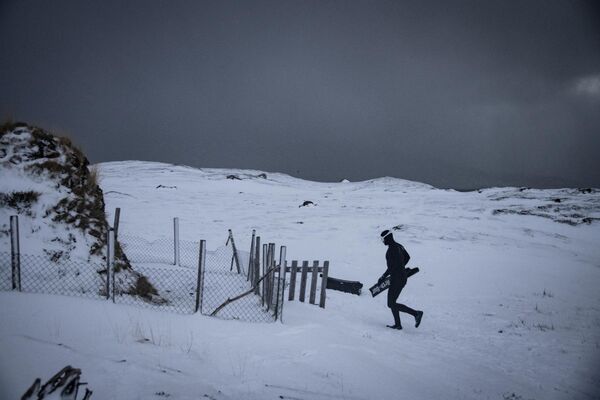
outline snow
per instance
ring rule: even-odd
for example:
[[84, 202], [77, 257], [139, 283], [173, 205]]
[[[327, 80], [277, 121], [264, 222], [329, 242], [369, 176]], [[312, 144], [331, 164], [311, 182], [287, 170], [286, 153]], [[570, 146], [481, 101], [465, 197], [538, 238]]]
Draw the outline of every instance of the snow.
[[[600, 366], [600, 221], [571, 225], [556, 221], [600, 217], [600, 194], [567, 189], [523, 191], [517, 188], [499, 188], [463, 193], [395, 178], [381, 178], [363, 182], [317, 183], [267, 171], [267, 179], [257, 177], [263, 171], [203, 169], [149, 162], [130, 161], [99, 164], [100, 176], [110, 222], [116, 207], [121, 207], [120, 232], [150, 241], [172, 237], [172, 217], [179, 217], [181, 240], [206, 240], [209, 250], [223, 245], [231, 228], [239, 248], [249, 251], [252, 228], [265, 240], [287, 246], [288, 260], [330, 260], [330, 276], [364, 282], [364, 294], [357, 296], [328, 290], [326, 309], [295, 301], [285, 303], [283, 323], [250, 323], [193, 315], [182, 315], [101, 301], [49, 295], [0, 292], [0, 398], [18, 398], [37, 376], [47, 379], [67, 364], [83, 369], [82, 378], [98, 399], [394, 399], [590, 399], [599, 398]], [[413, 318], [402, 313], [404, 331], [387, 330], [384, 324], [393, 322], [384, 294], [372, 299], [367, 290], [385, 270], [385, 248], [379, 238], [380, 231], [394, 227], [394, 237], [412, 254], [409, 266], [421, 268], [402, 292], [399, 301], [426, 312], [421, 327], [415, 330]], [[500, 209], [533, 212], [543, 211], [544, 216], [493, 212]], [[549, 207], [555, 198], [561, 198], [560, 207]], [[298, 207], [307, 199], [317, 206]], [[225, 179], [233, 173], [243, 180]]]

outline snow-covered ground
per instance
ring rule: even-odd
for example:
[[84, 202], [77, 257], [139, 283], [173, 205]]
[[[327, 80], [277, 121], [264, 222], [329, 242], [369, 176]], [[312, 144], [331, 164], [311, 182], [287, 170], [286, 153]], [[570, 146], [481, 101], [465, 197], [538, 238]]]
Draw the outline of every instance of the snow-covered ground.
[[[97, 399], [515, 399], [596, 399], [600, 397], [600, 247], [600, 222], [580, 223], [587, 218], [600, 218], [600, 193], [571, 190], [526, 190], [498, 188], [466, 193], [437, 189], [423, 184], [390, 178], [352, 183], [314, 183], [274, 173], [260, 179], [261, 171], [201, 169], [146, 162], [118, 162], [100, 164], [102, 186], [110, 219], [115, 207], [121, 207], [120, 232], [153, 240], [172, 235], [172, 217], [179, 217], [182, 240], [206, 239], [209, 250], [223, 245], [231, 228], [241, 249], [249, 249], [252, 228], [266, 240], [287, 246], [289, 260], [330, 260], [330, 276], [364, 282], [364, 294], [356, 296], [328, 290], [326, 309], [295, 301], [285, 303], [283, 323], [247, 323], [194, 315], [180, 315], [99, 301], [37, 294], [0, 293], [0, 399], [18, 398], [35, 377], [48, 378], [68, 363], [80, 369]], [[393, 322], [384, 294], [373, 299], [366, 289], [385, 271], [385, 247], [378, 238], [381, 230], [396, 227], [395, 237], [411, 254], [410, 266], [420, 268], [399, 297], [401, 302], [426, 312], [421, 327], [415, 330], [412, 318], [403, 314], [404, 331], [388, 330], [384, 324]], [[310, 207], [298, 207], [307, 199], [317, 204]], [[243, 180], [225, 179], [233, 173]]]

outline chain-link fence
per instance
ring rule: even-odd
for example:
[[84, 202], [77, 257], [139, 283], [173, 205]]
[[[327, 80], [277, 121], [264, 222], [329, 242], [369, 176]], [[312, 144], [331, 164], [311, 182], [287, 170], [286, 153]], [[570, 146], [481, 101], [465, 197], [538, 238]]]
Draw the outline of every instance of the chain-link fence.
[[[98, 265], [91, 263], [60, 259], [53, 261], [44, 256], [36, 255], [20, 254], [19, 268], [20, 272], [20, 290], [24, 292], [55, 294], [93, 298], [106, 298], [106, 266]], [[2, 290], [12, 290], [12, 276], [11, 253], [1, 252], [0, 256], [1, 260], [0, 283]]]
[[4, 252], [0, 252], [0, 290], [4, 291], [8, 291], [13, 289], [13, 283], [11, 258], [11, 254]]
[[120, 244], [123, 251], [131, 262], [140, 263], [174, 264], [174, 242], [172, 238], [161, 238], [150, 241], [141, 237], [119, 233], [118, 238]]
[[137, 264], [133, 266], [134, 271], [123, 271], [119, 273], [114, 273], [112, 281], [112, 297], [115, 303], [134, 305], [179, 313], [196, 313], [196, 308], [198, 284], [198, 271], [190, 268], [177, 267], [172, 265], [163, 266], [156, 264]]
[[[281, 316], [281, 302], [283, 298], [283, 283], [279, 281], [279, 272], [272, 271], [263, 281], [272, 283], [267, 287], [275, 287], [278, 291], [270, 296], [272, 305], [266, 301], [266, 292], [263, 296], [265, 284], [260, 285], [258, 289], [236, 300], [236, 298], [252, 289], [254, 282], [249, 278], [248, 270], [251, 260], [250, 253], [236, 248], [232, 240], [227, 240], [227, 244], [212, 251], [206, 251], [203, 267], [200, 278], [199, 311], [205, 315], [213, 315], [214, 311], [229, 300], [235, 299], [219, 310], [214, 316], [225, 319], [233, 319], [252, 322], [271, 322]], [[115, 286], [115, 302], [138, 303], [146, 307], [169, 307], [178, 312], [194, 312], [196, 297], [196, 276], [200, 259], [200, 243], [195, 242], [162, 238], [152, 241], [126, 234], [119, 234], [118, 239], [134, 270], [143, 274], [155, 288], [160, 296], [152, 300], [138, 296], [131, 296], [129, 291], [121, 289], [117, 279]], [[175, 248], [178, 244], [179, 265], [175, 266], [177, 255]]]
[[[254, 249], [252, 253], [236, 249], [231, 230], [226, 245], [210, 252], [198, 242], [163, 239], [151, 241], [131, 235], [120, 234], [117, 241], [131, 266], [113, 263], [109, 271], [105, 264], [64, 259], [53, 260], [43, 255], [18, 254], [16, 263], [9, 252], [0, 252], [0, 290], [20, 290], [25, 292], [67, 295], [101, 299], [111, 299], [116, 303], [127, 304], [180, 313], [192, 313], [196, 312], [221, 318], [255, 322], [271, 322], [281, 317], [285, 282], [282, 278], [282, 269], [276, 266], [274, 259], [274, 244], [268, 260], [259, 261], [268, 254]], [[251, 248], [255, 249], [253, 236]]]

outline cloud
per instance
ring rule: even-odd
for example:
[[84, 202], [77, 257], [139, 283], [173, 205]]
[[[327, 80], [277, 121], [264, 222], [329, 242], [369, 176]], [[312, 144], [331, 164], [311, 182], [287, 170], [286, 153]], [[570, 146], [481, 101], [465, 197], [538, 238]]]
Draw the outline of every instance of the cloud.
[[575, 83], [574, 88], [575, 93], [582, 95], [600, 98], [600, 74], [579, 78]]

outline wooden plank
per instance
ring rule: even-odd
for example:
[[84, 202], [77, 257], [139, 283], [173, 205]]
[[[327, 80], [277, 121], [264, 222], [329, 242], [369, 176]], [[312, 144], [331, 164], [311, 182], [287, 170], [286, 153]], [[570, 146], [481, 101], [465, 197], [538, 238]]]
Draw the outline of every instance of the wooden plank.
[[329, 261], [325, 261], [322, 270], [322, 277], [321, 286], [320, 301], [319, 305], [321, 308], [325, 308], [326, 294], [326, 289], [328, 277]]
[[255, 288], [255, 294], [257, 294], [258, 296], [260, 290], [259, 287], [258, 281], [260, 277], [260, 271], [259, 273], [260, 263], [260, 252], [261, 242], [260, 244], [261, 239], [260, 236], [256, 236], [255, 251], [255, 256], [253, 260], [254, 265], [253, 266], [254, 270], [253, 275], [252, 284]]
[[[266, 244], [263, 244], [263, 248], [262, 271], [262, 276], [265, 276], [267, 269], [268, 255], [267, 250], [268, 252], [268, 244], [264, 243]], [[261, 296], [262, 306], [266, 305], [265, 304], [265, 300], [267, 284], [266, 279], [262, 281], [262, 291]]]
[[290, 272], [291, 273], [290, 277], [290, 281], [289, 294], [288, 301], [293, 301], [294, 299], [295, 289], [297, 270], [298, 261], [297, 260], [293, 260]]
[[318, 273], [318, 267], [319, 261], [313, 261], [310, 292], [310, 304], [315, 304], [316, 298], [316, 292]]
[[308, 271], [308, 261], [303, 261], [302, 264], [301, 277], [300, 290], [299, 299], [300, 303], [305, 301], [306, 283]]
[[[285, 272], [289, 273], [291, 272], [291, 268], [290, 266], [286, 266]], [[323, 271], [323, 267], [318, 267], [318, 273], [322, 273]], [[309, 268], [309, 272], [312, 271], [312, 268], [313, 267]]]
[[231, 241], [233, 253], [233, 259], [235, 260], [236, 270], [237, 268], [237, 273], [240, 274], [241, 272], [240, 262], [239, 261], [238, 254], [231, 228], [230, 230], [229, 228], [229, 233]]
[[115, 240], [118, 240], [118, 232], [120, 220], [120, 212], [121, 210], [118, 206], [115, 211], [115, 213], [113, 227], [115, 234]]
[[[285, 265], [286, 261], [281, 261], [280, 260], [279, 267], [276, 268], [277, 274], [277, 298], [275, 301], [275, 307], [274, 314], [275, 320], [276, 322], [279, 315], [279, 311], [283, 305], [283, 300], [285, 299], [284, 295], [285, 287]], [[285, 246], [280, 246], [280, 254], [282, 253], [285, 254]], [[278, 259], [282, 260], [281, 255]], [[284, 255], [283, 260], [286, 260]], [[283, 277], [281, 274], [283, 271]]]
[[[286, 247], [281, 245], [280, 250], [280, 255], [279, 276], [282, 280], [281, 285], [283, 282], [283, 287], [280, 288], [281, 292], [279, 292], [279, 296], [277, 301], [277, 305], [285, 299], [284, 295], [286, 276], [287, 270], [288, 270], [286, 258]], [[279, 286], [278, 289], [279, 291]]]
[[[267, 311], [269, 311], [273, 303], [273, 294], [274, 276], [274, 272], [272, 271], [269, 276], [267, 280], [268, 281], [267, 286]], [[269, 243], [268, 250], [268, 268], [271, 269], [275, 267], [274, 257], [275, 247], [275, 243]]]
[[251, 285], [253, 282], [253, 276], [254, 268], [253, 263], [255, 242], [256, 232], [254, 229], [252, 232], [251, 245], [250, 252], [248, 269], [247, 274], [247, 280], [251, 282]]

